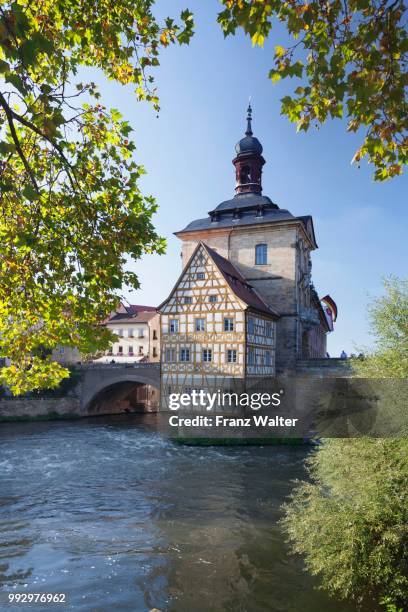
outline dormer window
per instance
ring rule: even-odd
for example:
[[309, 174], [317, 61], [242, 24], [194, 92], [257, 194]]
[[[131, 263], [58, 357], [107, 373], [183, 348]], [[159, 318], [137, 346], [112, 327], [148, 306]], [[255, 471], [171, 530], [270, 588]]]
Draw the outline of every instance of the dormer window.
[[267, 263], [267, 245], [263, 243], [261, 244], [257, 244], [255, 248], [255, 264], [258, 265], [266, 265]]

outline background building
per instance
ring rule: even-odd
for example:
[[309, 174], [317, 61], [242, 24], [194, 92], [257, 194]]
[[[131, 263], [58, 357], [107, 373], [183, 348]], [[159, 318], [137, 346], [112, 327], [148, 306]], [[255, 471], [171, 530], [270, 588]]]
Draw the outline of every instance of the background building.
[[[160, 362], [160, 316], [154, 306], [128, 305], [121, 304], [117, 310], [106, 320], [105, 325], [118, 337], [104, 356], [94, 359], [87, 359], [91, 361], [109, 363], [129, 363], [143, 361]], [[83, 363], [85, 359], [76, 348], [59, 346], [52, 351], [52, 360], [68, 365]]]
[[97, 361], [109, 362], [114, 361], [118, 363], [146, 361], [155, 362], [160, 361], [160, 316], [154, 307], [150, 306], [134, 305], [126, 306], [122, 304], [115, 313], [112, 314], [105, 324], [117, 337], [111, 348], [104, 357], [98, 359]]

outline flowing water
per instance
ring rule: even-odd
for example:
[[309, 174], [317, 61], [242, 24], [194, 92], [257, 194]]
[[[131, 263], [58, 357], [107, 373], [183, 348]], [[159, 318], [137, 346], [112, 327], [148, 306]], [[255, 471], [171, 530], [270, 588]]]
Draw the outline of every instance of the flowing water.
[[[308, 449], [304, 447], [182, 447], [161, 435], [155, 415], [130, 415], [64, 422], [0, 424], [0, 610], [59, 610], [106, 611], [110, 610], [199, 612], [238, 611], [309, 612], [350, 612], [355, 608], [331, 600], [316, 588], [316, 582], [304, 572], [300, 560], [290, 555], [277, 521], [281, 515], [281, 505], [291, 490], [291, 479], [304, 477], [303, 461]], [[66, 593], [67, 604], [6, 604], [8, 595], [21, 592]]]

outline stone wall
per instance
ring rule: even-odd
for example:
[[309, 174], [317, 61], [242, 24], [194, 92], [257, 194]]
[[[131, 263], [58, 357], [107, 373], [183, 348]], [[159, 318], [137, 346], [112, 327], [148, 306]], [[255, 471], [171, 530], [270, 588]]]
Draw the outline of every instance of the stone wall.
[[79, 399], [75, 397], [63, 397], [61, 398], [36, 398], [6, 399], [0, 400], [0, 420], [25, 419], [29, 419], [42, 418], [46, 419], [51, 418], [66, 418], [84, 416], [82, 413]]
[[307, 377], [337, 377], [339, 378], [352, 376], [353, 372], [349, 361], [345, 359], [335, 358], [329, 358], [323, 359], [309, 359], [299, 360], [296, 364], [296, 368], [295, 373], [300, 376]]

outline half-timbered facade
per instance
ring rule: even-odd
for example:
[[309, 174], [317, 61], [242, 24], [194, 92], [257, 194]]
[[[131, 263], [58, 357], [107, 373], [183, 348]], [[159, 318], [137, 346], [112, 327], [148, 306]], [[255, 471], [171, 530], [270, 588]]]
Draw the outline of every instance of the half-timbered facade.
[[198, 243], [168, 299], [159, 306], [161, 323], [162, 399], [166, 399], [171, 392], [187, 392], [192, 389], [212, 388], [215, 380], [267, 376], [275, 376], [276, 327], [277, 313], [265, 303], [254, 289], [231, 263], [203, 243]]

